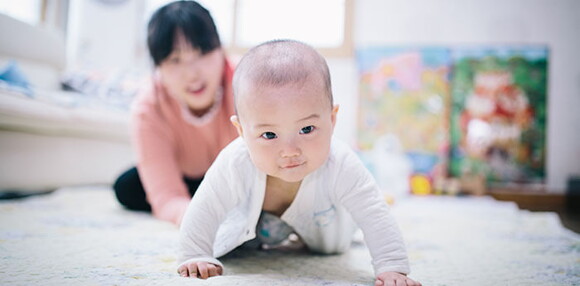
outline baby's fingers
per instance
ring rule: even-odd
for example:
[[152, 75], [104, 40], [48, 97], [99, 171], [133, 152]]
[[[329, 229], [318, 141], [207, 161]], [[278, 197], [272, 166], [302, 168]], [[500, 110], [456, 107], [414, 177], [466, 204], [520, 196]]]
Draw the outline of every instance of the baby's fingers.
[[408, 278], [404, 279], [387, 280], [385, 281], [378, 279], [375, 280], [375, 286], [422, 286], [422, 284], [421, 283]]
[[187, 267], [183, 266], [182, 266], [178, 268], [178, 272], [180, 276], [184, 277], [188, 277], [189, 275], [188, 276], [188, 271]]
[[193, 278], [197, 278], [200, 276], [199, 269], [200, 265], [197, 263], [191, 263], [187, 265], [188, 271], [188, 276]]
[[208, 271], [209, 277], [217, 276], [222, 274], [222, 268], [220, 266], [212, 264], [209, 264], [208, 267]]
[[376, 279], [375, 282], [375, 286], [395, 286], [395, 282], [392, 280], [386, 280]]
[[180, 266], [177, 270], [180, 276], [185, 277], [199, 278], [206, 279], [215, 276], [222, 275], [223, 269], [221, 266], [206, 262], [194, 262], [190, 263]]
[[203, 263], [205, 262], [198, 264], [198, 276], [203, 279], [206, 279], [210, 277], [221, 275], [222, 271], [222, 270], [221, 266], [209, 263]]
[[190, 264], [188, 264], [180, 266], [178, 269], [178, 273], [183, 277], [197, 277], [197, 265], [194, 263]]
[[379, 279], [378, 278], [375, 282], [375, 286], [421, 286], [423, 285], [419, 282], [406, 278], [408, 279], [403, 279], [389, 280], [383, 281]]
[[198, 276], [203, 279], [207, 279], [209, 277], [208, 274], [208, 265], [206, 264], [199, 264], [198, 267], [197, 272], [198, 270]]
[[199, 265], [197, 263], [193, 263], [189, 265], [188, 264], [188, 269], [189, 277], [195, 278], [199, 277]]

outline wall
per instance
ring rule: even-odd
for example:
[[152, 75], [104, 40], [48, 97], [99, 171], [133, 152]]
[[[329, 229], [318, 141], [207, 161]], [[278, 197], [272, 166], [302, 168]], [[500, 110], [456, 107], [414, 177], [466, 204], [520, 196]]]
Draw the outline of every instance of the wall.
[[[564, 192], [568, 176], [580, 173], [580, 93], [580, 61], [577, 56], [580, 46], [580, 0], [489, 0], [483, 1], [447, 0], [355, 0], [355, 17], [354, 29], [355, 45], [359, 47], [377, 45], [450, 45], [477, 44], [546, 44], [550, 46], [549, 73], [549, 101], [547, 151], [547, 183], [549, 191]], [[72, 35], [79, 35], [80, 42], [71, 43], [72, 57], [89, 54], [94, 63], [103, 66], [109, 64], [124, 66], [135, 64], [136, 53], [144, 51], [142, 44], [144, 29], [141, 16], [143, 12], [143, 1], [130, 0], [113, 9], [95, 1], [71, 1], [71, 9], [79, 9], [76, 15], [89, 25], [69, 29]], [[358, 78], [355, 59], [327, 59], [331, 70], [336, 103], [341, 104], [335, 134], [353, 145], [356, 139], [356, 119]]]
[[125, 68], [130, 67], [135, 63], [136, 53], [140, 51], [138, 47], [143, 38], [145, 29], [142, 23], [143, 1], [130, 0], [119, 3], [106, 4], [101, 1], [91, 0], [89, 1], [70, 1], [67, 40], [67, 62], [75, 65], [71, 67], [89, 67], [98, 69], [114, 67]]
[[[356, 46], [424, 44], [429, 45], [496, 44], [546, 44], [550, 47], [548, 100], [547, 177], [548, 191], [561, 192], [565, 190], [567, 177], [573, 174], [580, 174], [580, 114], [580, 61], [577, 54], [580, 49], [580, 1], [574, 0], [493, 0], [481, 1], [447, 0], [428, 1], [422, 0], [355, 0], [355, 21], [354, 34]], [[336, 89], [341, 90], [342, 83], [337, 82]], [[344, 83], [348, 91], [352, 83]]]

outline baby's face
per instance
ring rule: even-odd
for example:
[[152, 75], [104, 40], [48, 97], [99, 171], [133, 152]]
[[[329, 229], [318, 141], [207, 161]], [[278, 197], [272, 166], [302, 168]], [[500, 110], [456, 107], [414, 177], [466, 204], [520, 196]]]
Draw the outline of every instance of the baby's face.
[[255, 86], [242, 89], [238, 107], [239, 118], [233, 118], [234, 123], [247, 144], [252, 160], [257, 167], [268, 175], [276, 177], [288, 182], [298, 182], [322, 165], [328, 157], [332, 133], [335, 123], [338, 105], [331, 108], [328, 97], [320, 83], [308, 81], [301, 85], [293, 84], [275, 87], [269, 86]]

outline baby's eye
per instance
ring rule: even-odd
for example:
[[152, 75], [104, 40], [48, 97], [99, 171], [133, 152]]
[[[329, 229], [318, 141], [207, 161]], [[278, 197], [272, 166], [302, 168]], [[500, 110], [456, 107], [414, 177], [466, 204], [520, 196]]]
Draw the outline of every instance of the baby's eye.
[[269, 140], [277, 138], [277, 135], [275, 133], [271, 132], [265, 132], [263, 133], [262, 133], [261, 137], [265, 139]]
[[300, 131], [301, 134], [307, 134], [312, 132], [315, 128], [315, 127], [311, 125], [309, 126], [303, 127]]

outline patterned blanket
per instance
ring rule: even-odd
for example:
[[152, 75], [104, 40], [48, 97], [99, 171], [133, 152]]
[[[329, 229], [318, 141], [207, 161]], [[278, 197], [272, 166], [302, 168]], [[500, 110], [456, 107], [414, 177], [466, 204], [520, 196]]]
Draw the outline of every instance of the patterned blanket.
[[[118, 205], [111, 190], [103, 187], [84, 187], [58, 190], [50, 194], [25, 199], [0, 201], [0, 280], [2, 285], [373, 285], [374, 279], [369, 255], [361, 235], [357, 235], [349, 252], [339, 255], [319, 255], [303, 252], [238, 250], [223, 258], [226, 275], [205, 280], [194, 280], [179, 277], [176, 272], [176, 256], [178, 228], [168, 223], [157, 220], [145, 213], [126, 211]], [[392, 208], [406, 241], [412, 269], [411, 277], [427, 285], [580, 285], [580, 236], [562, 227], [555, 213], [538, 213], [519, 210], [513, 203], [499, 202], [487, 197], [410, 197], [396, 202]]]

